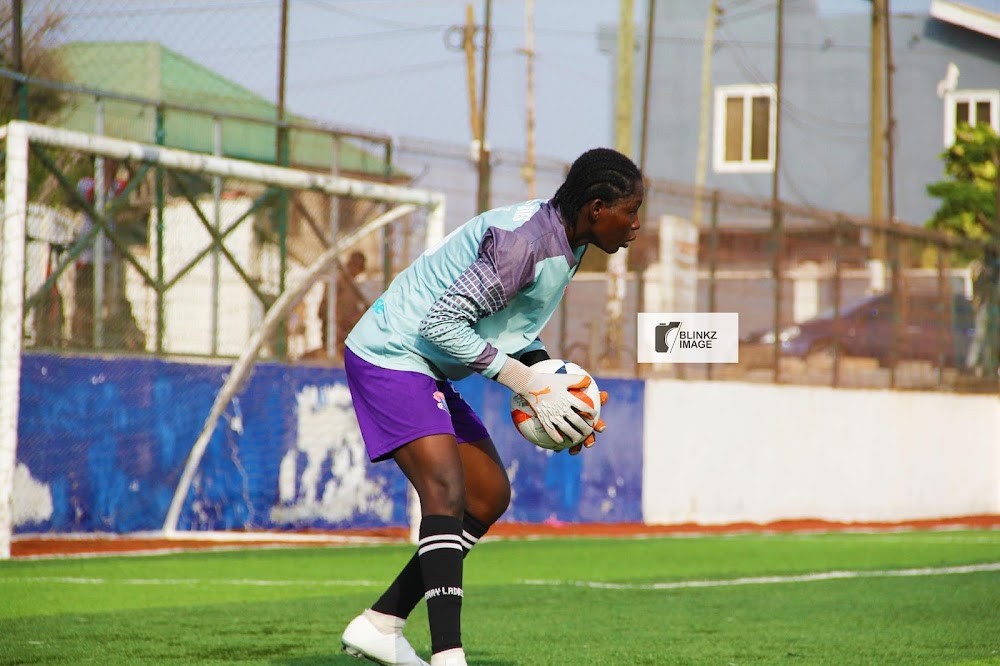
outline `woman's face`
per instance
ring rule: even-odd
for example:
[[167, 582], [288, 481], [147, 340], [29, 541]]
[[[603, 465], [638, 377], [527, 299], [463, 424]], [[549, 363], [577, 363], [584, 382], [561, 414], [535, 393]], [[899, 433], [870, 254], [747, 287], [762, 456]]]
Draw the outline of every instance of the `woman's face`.
[[590, 242], [611, 255], [635, 239], [640, 226], [638, 211], [644, 199], [644, 184], [639, 180], [632, 195], [619, 199], [609, 204], [599, 200], [592, 202], [591, 213]]

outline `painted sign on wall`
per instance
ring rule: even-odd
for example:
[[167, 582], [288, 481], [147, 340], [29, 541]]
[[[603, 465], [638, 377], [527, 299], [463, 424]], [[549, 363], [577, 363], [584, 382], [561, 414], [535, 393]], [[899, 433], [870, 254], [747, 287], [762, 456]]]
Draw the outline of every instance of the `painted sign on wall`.
[[[16, 532], [127, 532], [160, 529], [185, 463], [229, 367], [142, 359], [71, 358], [49, 355], [26, 355], [23, 360], [14, 505]], [[367, 459], [342, 369], [260, 364], [238, 396], [228, 405], [198, 467], [177, 526], [181, 529], [212, 530], [370, 528], [407, 525], [407, 482], [392, 461], [372, 465]], [[458, 388], [480, 414], [497, 444], [514, 487], [511, 507], [504, 519], [521, 522], [616, 522], [641, 520], [642, 382], [604, 379], [602, 387], [614, 396], [603, 414], [610, 427], [594, 447], [578, 457], [541, 451], [520, 438], [509, 421], [507, 389], [476, 376], [458, 383]]]

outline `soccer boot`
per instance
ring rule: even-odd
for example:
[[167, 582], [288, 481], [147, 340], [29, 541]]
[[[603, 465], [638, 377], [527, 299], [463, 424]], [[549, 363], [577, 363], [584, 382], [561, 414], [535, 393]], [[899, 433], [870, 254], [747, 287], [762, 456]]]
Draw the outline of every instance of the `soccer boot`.
[[467, 666], [467, 664], [463, 648], [453, 648], [432, 655], [430, 666]]
[[384, 666], [430, 666], [419, 657], [403, 635], [402, 631], [405, 624], [405, 620], [373, 611], [369, 609], [351, 621], [345, 630], [341, 639], [343, 650], [355, 657], [368, 660]]

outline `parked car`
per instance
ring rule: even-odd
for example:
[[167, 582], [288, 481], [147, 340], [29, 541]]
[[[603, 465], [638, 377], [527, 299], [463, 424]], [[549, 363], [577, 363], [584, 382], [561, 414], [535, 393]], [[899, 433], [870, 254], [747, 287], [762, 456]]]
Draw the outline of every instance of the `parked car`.
[[[950, 312], [945, 311], [947, 303], [938, 294], [909, 294], [902, 302], [895, 356], [897, 360], [924, 360], [937, 363], [942, 360], [945, 366], [962, 367], [974, 332], [974, 313], [970, 299], [958, 294], [951, 296]], [[894, 340], [894, 301], [892, 293], [884, 293], [841, 308], [839, 320], [840, 355], [875, 358], [882, 367], [890, 365]], [[832, 354], [838, 328], [832, 309], [803, 322], [782, 329], [777, 336], [784, 356], [808, 358]], [[776, 339], [772, 330], [754, 332], [744, 338], [747, 343], [773, 344]]]

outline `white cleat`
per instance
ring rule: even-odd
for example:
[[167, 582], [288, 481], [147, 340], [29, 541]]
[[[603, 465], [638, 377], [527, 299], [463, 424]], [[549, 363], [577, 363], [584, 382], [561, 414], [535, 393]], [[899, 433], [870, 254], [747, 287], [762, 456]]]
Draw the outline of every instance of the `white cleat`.
[[430, 666], [420, 658], [403, 635], [402, 631], [405, 624], [405, 620], [373, 611], [369, 609], [351, 621], [345, 630], [341, 640], [344, 651], [355, 657], [368, 660], [383, 666]]
[[467, 666], [466, 658], [463, 648], [454, 648], [433, 654], [430, 666]]

